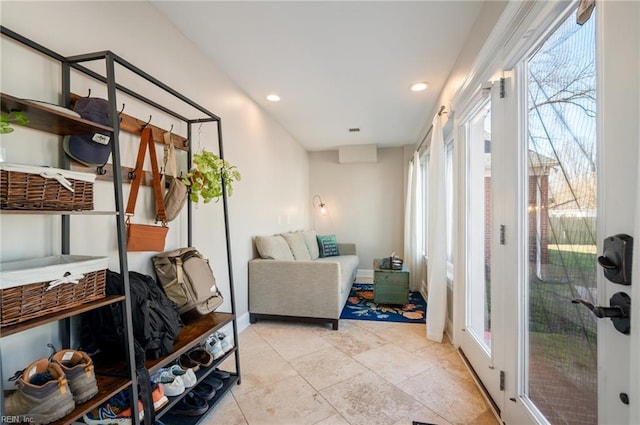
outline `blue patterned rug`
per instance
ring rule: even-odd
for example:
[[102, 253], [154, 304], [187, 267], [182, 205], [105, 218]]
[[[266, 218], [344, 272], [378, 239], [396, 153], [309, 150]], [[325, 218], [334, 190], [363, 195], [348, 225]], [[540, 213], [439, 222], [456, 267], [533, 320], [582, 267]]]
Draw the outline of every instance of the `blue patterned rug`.
[[426, 303], [420, 292], [410, 292], [409, 302], [403, 306], [395, 305], [377, 305], [374, 301], [373, 284], [359, 283], [354, 283], [352, 287], [350, 295], [340, 317], [341, 319], [358, 320], [383, 321], [414, 323], [425, 323], [426, 309]]

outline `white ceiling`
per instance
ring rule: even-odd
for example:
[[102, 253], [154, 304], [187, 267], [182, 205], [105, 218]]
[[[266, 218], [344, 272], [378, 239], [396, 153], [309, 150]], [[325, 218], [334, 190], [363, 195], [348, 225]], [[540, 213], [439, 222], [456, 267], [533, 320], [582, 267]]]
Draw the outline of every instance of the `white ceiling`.
[[[481, 1], [376, 1], [370, 2], [322, 1], [248, 2], [158, 1], [154, 3], [173, 23], [309, 151], [331, 149], [342, 145], [375, 144], [381, 147], [397, 146], [416, 143], [421, 130], [430, 119], [429, 114], [437, 108], [435, 104], [482, 5]], [[428, 81], [432, 85], [425, 92], [411, 92], [408, 87], [416, 81]], [[274, 92], [281, 96], [281, 102], [268, 102], [265, 96]], [[348, 132], [353, 126], [361, 129], [358, 133]]]

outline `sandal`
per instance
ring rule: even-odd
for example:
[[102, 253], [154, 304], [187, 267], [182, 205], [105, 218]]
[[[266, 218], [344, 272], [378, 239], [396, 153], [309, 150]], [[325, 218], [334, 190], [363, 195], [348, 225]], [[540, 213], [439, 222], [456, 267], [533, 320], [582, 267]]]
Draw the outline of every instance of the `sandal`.
[[192, 369], [194, 373], [195, 372], [198, 371], [200, 367], [200, 363], [197, 362], [190, 357], [189, 354], [182, 354], [178, 360], [178, 364], [184, 369]]
[[213, 355], [203, 348], [196, 348], [188, 353], [189, 358], [195, 362], [197, 362], [200, 366], [207, 367], [211, 366], [214, 360]]

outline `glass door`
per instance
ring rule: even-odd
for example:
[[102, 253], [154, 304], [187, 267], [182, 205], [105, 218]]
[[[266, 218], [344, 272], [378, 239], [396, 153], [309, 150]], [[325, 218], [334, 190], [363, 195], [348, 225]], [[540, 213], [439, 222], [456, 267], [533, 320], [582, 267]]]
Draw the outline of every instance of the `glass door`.
[[465, 187], [465, 196], [462, 209], [465, 213], [465, 225], [464, 274], [460, 282], [464, 288], [464, 326], [460, 338], [460, 348], [489, 393], [499, 410], [501, 403], [499, 368], [495, 357], [501, 354], [494, 350], [495, 338], [494, 326], [497, 312], [492, 309], [498, 288], [494, 284], [498, 270], [495, 253], [497, 242], [494, 220], [496, 205], [497, 183], [493, 166], [494, 151], [497, 147], [492, 142], [492, 101], [488, 92], [480, 95], [468, 113], [462, 115], [459, 136], [464, 147], [465, 167], [463, 183]]
[[509, 407], [527, 413], [523, 416], [502, 415], [507, 422], [528, 416], [530, 421], [541, 423], [586, 425], [598, 423], [598, 320], [588, 309], [571, 301], [580, 298], [595, 305], [599, 302], [596, 267], [598, 206], [596, 104], [595, 22], [593, 17], [583, 25], [576, 24], [575, 10], [567, 12], [524, 58], [515, 70], [521, 83], [515, 87], [522, 106], [522, 135], [519, 142], [520, 167], [518, 167], [519, 205], [512, 209], [519, 214], [518, 257], [518, 301], [520, 312], [514, 344], [518, 346], [516, 366], [517, 397], [510, 396]]

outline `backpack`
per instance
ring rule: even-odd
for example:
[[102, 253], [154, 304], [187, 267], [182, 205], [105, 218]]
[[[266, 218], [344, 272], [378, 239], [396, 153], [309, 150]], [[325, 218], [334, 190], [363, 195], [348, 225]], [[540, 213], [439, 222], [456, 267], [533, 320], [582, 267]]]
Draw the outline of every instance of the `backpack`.
[[[173, 345], [178, 335], [182, 323], [176, 305], [164, 293], [152, 277], [133, 271], [129, 271], [130, 295], [134, 342], [136, 354], [136, 365], [142, 366], [145, 358], [157, 359], [173, 352]], [[98, 350], [115, 355], [122, 356], [125, 340], [123, 303], [118, 302], [89, 312], [82, 315], [81, 343], [86, 352], [94, 352]], [[107, 295], [124, 295], [124, 284], [121, 274], [107, 270], [105, 291]]]
[[216, 285], [216, 281], [207, 259], [192, 246], [158, 254], [152, 258], [157, 278], [168, 297], [176, 303], [181, 314], [194, 310], [201, 314], [211, 313], [223, 303], [223, 297]]

